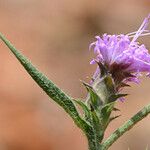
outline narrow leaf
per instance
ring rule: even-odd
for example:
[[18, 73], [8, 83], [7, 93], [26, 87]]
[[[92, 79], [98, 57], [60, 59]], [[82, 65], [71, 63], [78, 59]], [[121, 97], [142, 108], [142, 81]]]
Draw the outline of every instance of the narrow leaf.
[[118, 115], [110, 118], [110, 122], [114, 120], [115, 119], [116, 119], [122, 115]]
[[107, 70], [105, 66], [99, 61], [95, 61], [97, 60], [94, 61], [98, 64], [100, 71], [100, 77], [102, 77], [107, 74]]
[[89, 126], [85, 121], [81, 119], [73, 102], [71, 98], [67, 95], [60, 89], [51, 81], [35, 67], [34, 67], [30, 61], [15, 48], [0, 32], [0, 38], [7, 46], [20, 62], [26, 70], [38, 85], [45, 91], [47, 95], [57, 103], [72, 117], [74, 121], [77, 125], [77, 126], [81, 128], [85, 131], [87, 132], [87, 130], [91, 130]]
[[81, 107], [84, 112], [84, 116], [85, 120], [89, 121], [90, 123], [91, 118], [91, 114], [89, 108], [84, 104], [85, 103], [80, 100], [74, 100], [80, 107], [81, 105]]
[[98, 108], [101, 104], [100, 98], [99, 97], [90, 85], [89, 85], [84, 82], [83, 83], [84, 85], [89, 93], [88, 92], [90, 100], [91, 110], [94, 110]]
[[117, 94], [115, 95], [116, 94], [112, 95], [109, 97], [109, 101], [111, 102], [115, 101], [119, 98], [127, 96], [129, 94]]
[[110, 116], [112, 111], [114, 107], [115, 102], [114, 104], [114, 102], [110, 103], [109, 103], [102, 107], [101, 112], [102, 124], [104, 128], [106, 128], [110, 121]]
[[97, 138], [96, 138], [98, 142], [102, 142], [101, 141], [103, 138], [104, 134], [104, 130], [103, 130], [100, 122], [100, 118], [99, 118], [97, 113], [95, 112], [97, 111], [93, 111], [92, 113], [91, 111], [92, 117], [92, 125], [95, 131], [96, 135]]

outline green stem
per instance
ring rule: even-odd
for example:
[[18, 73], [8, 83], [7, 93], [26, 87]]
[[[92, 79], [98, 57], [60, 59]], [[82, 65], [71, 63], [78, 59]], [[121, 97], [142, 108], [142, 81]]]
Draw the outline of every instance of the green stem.
[[88, 142], [89, 150], [101, 150], [101, 146], [99, 142], [94, 139], [96, 138], [92, 136], [94, 135], [89, 135], [91, 136], [87, 136]]
[[150, 112], [150, 104], [146, 106], [136, 114], [129, 120], [120, 127], [113, 133], [111, 135], [103, 144], [102, 142], [102, 149], [100, 150], [106, 150], [115, 142], [125, 133], [131, 129], [133, 127], [140, 121], [147, 116]]

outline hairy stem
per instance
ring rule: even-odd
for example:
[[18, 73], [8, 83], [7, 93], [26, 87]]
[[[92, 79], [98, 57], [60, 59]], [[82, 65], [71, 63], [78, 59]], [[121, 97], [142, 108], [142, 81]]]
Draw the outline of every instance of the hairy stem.
[[106, 150], [115, 142], [125, 133], [131, 129], [133, 127], [140, 121], [147, 116], [150, 112], [150, 104], [146, 106], [136, 114], [129, 120], [120, 127], [113, 133], [111, 135], [103, 144], [102, 142], [102, 150]]
[[95, 136], [94, 138], [92, 134], [91, 136], [87, 136], [88, 142], [89, 150], [101, 150], [101, 146], [99, 142], [95, 139]]

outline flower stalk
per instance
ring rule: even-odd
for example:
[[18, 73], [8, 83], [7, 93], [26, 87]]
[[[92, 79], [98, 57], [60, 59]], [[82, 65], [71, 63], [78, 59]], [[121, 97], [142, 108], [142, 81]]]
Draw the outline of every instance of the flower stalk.
[[112, 133], [108, 139], [102, 143], [102, 150], [106, 150], [115, 142], [125, 133], [131, 129], [140, 121], [146, 117], [150, 112], [150, 104], [149, 104], [142, 109], [130, 119], [120, 127], [113, 133]]

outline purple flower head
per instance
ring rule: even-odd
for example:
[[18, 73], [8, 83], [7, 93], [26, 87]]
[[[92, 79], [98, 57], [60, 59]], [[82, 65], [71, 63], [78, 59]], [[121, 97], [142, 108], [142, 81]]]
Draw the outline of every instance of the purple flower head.
[[[89, 48], [93, 47], [96, 58], [91, 61], [91, 65], [92, 64], [96, 62], [99, 62], [105, 66], [114, 79], [114, 81], [122, 82], [123, 81], [125, 83], [129, 81], [136, 82], [138, 82], [138, 76], [139, 78], [141, 72], [145, 72], [150, 73], [150, 55], [144, 44], [140, 44], [137, 42], [137, 38], [141, 36], [148, 35], [150, 35], [150, 30], [146, 30], [147, 26], [150, 21], [150, 13], [149, 16], [146, 18], [144, 20], [138, 31], [130, 33], [125, 35], [123, 34], [117, 35], [113, 35], [103, 34], [102, 37], [98, 36], [96, 36], [96, 41], [91, 44]], [[94, 78], [100, 73], [100, 69], [97, 69], [96, 74], [95, 72]]]

